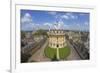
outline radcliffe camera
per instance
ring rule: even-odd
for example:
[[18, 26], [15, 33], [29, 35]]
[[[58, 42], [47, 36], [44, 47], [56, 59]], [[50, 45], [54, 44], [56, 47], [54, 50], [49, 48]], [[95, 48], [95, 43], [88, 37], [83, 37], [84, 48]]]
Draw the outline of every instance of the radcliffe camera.
[[90, 19], [90, 13], [84, 12], [70, 12], [64, 11], [66, 12], [60, 11], [53, 11], [35, 10], [31, 10], [21, 9], [20, 12], [20, 33], [21, 33], [20, 37], [21, 41], [20, 40], [21, 45], [20, 49], [21, 47], [20, 53], [21, 63], [28, 63], [41, 62], [66, 61], [86, 60], [89, 60], [90, 58], [90, 49], [89, 45], [90, 39]]

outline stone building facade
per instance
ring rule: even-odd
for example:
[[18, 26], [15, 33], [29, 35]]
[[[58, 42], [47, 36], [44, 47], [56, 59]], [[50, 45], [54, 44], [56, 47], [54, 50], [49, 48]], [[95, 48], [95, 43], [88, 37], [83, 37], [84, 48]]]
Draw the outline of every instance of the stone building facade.
[[65, 35], [64, 31], [59, 29], [60, 30], [55, 29], [57, 30], [50, 30], [48, 33], [49, 39], [48, 37], [49, 43], [49, 47], [54, 48], [62, 48], [66, 46], [67, 45], [66, 42]]

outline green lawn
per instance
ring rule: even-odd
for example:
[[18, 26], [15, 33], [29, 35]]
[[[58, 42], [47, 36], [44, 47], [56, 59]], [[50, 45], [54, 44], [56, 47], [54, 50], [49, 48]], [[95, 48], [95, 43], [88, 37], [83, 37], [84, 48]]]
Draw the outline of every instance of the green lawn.
[[53, 57], [54, 57], [56, 53], [56, 49], [55, 49], [48, 47], [44, 50], [45, 55], [49, 58], [53, 59]]
[[[63, 48], [59, 48], [59, 55], [60, 59], [64, 59], [69, 56], [70, 52], [70, 48], [69, 47], [65, 47]], [[44, 50], [45, 56], [46, 56], [51, 59], [53, 59], [55, 56], [57, 52], [56, 53], [57, 49], [52, 48], [48, 47]]]
[[70, 52], [70, 48], [69, 47], [65, 47], [63, 48], [59, 48], [59, 55], [60, 59], [64, 59], [69, 56]]

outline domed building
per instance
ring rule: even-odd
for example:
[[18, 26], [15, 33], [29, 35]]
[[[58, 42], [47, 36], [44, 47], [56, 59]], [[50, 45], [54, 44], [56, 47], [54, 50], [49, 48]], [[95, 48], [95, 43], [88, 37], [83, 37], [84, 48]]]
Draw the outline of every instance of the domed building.
[[65, 34], [64, 30], [60, 29], [52, 29], [54, 30], [50, 30], [48, 33], [49, 39], [48, 37], [49, 43], [49, 47], [54, 48], [62, 48], [66, 46], [67, 44], [66, 43]]
[[[45, 55], [50, 58], [53, 59], [53, 58], [57, 60], [65, 59], [70, 53], [70, 49], [68, 48], [67, 47], [67, 43], [65, 33], [66, 32], [62, 29], [64, 28], [59, 27], [62, 25], [58, 24], [54, 24], [54, 29], [52, 28], [53, 29], [49, 29], [49, 31], [47, 33], [49, 38], [48, 39], [48, 46], [45, 50]], [[63, 55], [61, 54], [63, 53]], [[56, 54], [56, 58], [55, 56]], [[54, 50], [55, 49], [57, 50]], [[63, 51], [64, 51], [65, 52], [63, 52]]]

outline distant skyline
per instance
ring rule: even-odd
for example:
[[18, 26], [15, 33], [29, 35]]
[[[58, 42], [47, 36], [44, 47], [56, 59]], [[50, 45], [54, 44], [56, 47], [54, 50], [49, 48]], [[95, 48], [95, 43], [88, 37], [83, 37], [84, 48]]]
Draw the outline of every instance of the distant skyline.
[[90, 23], [89, 25], [90, 21], [90, 15], [89, 13], [77, 12], [67, 12], [61, 11], [63, 12], [55, 11], [47, 11], [31, 10], [22, 10], [20, 11], [20, 15], [21, 21], [20, 19], [21, 26], [21, 30], [26, 31], [30, 31], [40, 29], [48, 30], [49, 29], [53, 29], [58, 28], [56, 27], [58, 22], [58, 26], [59, 26], [58, 29], [71, 30], [76, 30], [85, 31], [89, 31]]

